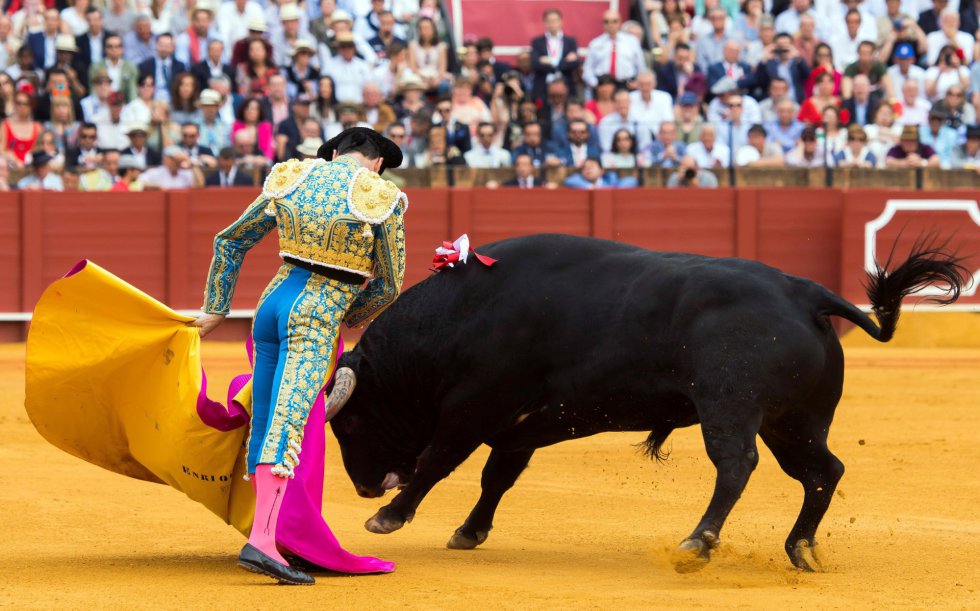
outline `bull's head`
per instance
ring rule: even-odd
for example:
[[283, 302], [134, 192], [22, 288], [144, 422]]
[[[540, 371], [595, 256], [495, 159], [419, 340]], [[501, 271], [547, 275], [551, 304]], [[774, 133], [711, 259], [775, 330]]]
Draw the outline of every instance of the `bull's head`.
[[359, 495], [368, 498], [381, 497], [388, 490], [408, 483], [413, 473], [416, 460], [414, 452], [407, 450], [405, 443], [400, 443], [397, 426], [393, 426], [392, 414], [386, 414], [387, 407], [377, 391], [368, 372], [358, 378], [358, 359], [349, 353], [344, 355], [335, 376], [333, 388], [327, 400], [326, 407], [333, 431], [338, 440], [345, 468]]

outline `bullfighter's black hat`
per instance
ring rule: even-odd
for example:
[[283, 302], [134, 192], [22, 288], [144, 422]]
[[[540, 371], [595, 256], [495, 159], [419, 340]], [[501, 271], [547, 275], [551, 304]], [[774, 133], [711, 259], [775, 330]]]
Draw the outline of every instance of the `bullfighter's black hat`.
[[371, 141], [379, 150], [383, 161], [379, 174], [387, 168], [400, 166], [403, 160], [403, 153], [395, 143], [374, 130], [366, 127], [354, 127], [343, 131], [323, 144], [318, 151], [318, 157], [328, 161], [332, 160], [334, 152], [342, 142], [351, 147], [359, 146], [367, 141]]

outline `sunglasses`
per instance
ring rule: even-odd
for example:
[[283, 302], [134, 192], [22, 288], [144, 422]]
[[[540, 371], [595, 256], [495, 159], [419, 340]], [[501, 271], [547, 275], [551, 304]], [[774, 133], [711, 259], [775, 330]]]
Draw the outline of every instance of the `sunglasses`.
[[438, 113], [447, 113], [451, 112], [451, 107], [441, 107], [436, 109]]
[[605, 24], [611, 24], [618, 23], [621, 21], [618, 19], [604, 19], [603, 22]]
[[79, 139], [85, 140], [94, 139], [96, 138], [96, 134], [79, 134]]
[[729, 107], [732, 108], [741, 108], [743, 104], [739, 103], [735, 103], [733, 104], [729, 104]]
[[855, 138], [849, 138], [849, 141], [854, 142], [867, 142], [867, 138], [865, 137], [857, 137]]

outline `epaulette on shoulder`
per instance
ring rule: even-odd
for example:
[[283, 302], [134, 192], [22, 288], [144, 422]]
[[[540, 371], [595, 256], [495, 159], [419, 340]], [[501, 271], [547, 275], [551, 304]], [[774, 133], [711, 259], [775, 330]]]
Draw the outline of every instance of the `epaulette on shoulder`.
[[384, 222], [393, 212], [400, 202], [404, 202], [403, 212], [407, 210], [408, 204], [407, 198], [394, 183], [383, 178], [379, 174], [362, 168], [355, 175], [349, 186], [348, 199], [349, 212], [359, 220], [372, 224], [378, 224]]
[[285, 197], [299, 186], [316, 166], [325, 162], [321, 158], [300, 160], [293, 159], [274, 165], [266, 179], [263, 186], [263, 197], [270, 199], [279, 199]]

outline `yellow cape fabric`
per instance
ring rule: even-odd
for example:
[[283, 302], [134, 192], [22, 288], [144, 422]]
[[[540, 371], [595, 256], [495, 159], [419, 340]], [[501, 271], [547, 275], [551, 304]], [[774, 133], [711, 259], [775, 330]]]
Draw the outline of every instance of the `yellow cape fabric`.
[[91, 262], [79, 262], [80, 270], [53, 283], [43, 294], [34, 312], [27, 345], [26, 408], [31, 421], [45, 439], [68, 453], [115, 472], [151, 482], [166, 483], [196, 501], [245, 534], [250, 529], [255, 496], [250, 483], [244, 480], [246, 426], [225, 433], [205, 425], [196, 413], [202, 378], [198, 329], [187, 324], [194, 319], [179, 314]]

